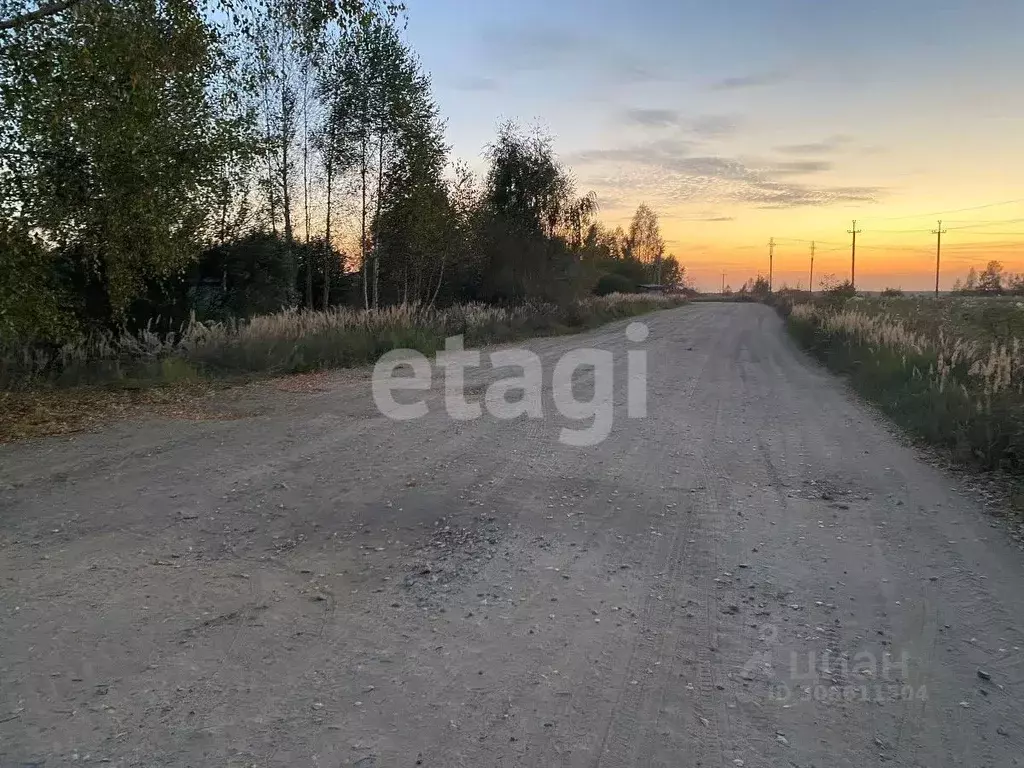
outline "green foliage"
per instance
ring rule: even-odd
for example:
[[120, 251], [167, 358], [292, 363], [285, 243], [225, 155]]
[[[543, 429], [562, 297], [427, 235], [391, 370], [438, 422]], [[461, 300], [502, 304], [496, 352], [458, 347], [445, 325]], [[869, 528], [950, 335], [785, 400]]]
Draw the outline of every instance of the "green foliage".
[[507, 122], [499, 126], [497, 139], [486, 149], [490, 165], [486, 179], [485, 202], [492, 214], [505, 222], [510, 229], [525, 236], [554, 236], [564, 215], [572, 203], [574, 187], [571, 179], [555, 159], [551, 137], [539, 131], [526, 132], [513, 122]]
[[226, 66], [216, 33], [198, 7], [185, 0], [117, 0], [90, 0], [50, 23], [38, 24], [12, 37], [0, 50], [0, 101], [6, 114], [17, 116], [2, 136], [4, 164], [0, 208], [58, 248], [77, 248], [88, 267], [102, 279], [114, 317], [123, 317], [132, 300], [144, 292], [147, 281], [181, 272], [197, 255], [228, 166], [246, 144], [241, 115], [215, 88]]
[[669, 255], [662, 260], [661, 265], [660, 284], [672, 287], [683, 287], [686, 281], [685, 276], [685, 269], [674, 255]]
[[0, 340], [34, 340], [41, 339], [62, 341], [71, 337], [76, 326], [74, 317], [70, 316], [62, 302], [59, 288], [55, 285], [53, 267], [53, 254], [35, 237], [16, 224], [0, 220]]
[[904, 297], [904, 292], [899, 288], [886, 287], [881, 293], [881, 296], [887, 298]]
[[978, 282], [978, 291], [982, 293], [995, 294], [1001, 293], [1003, 289], [1003, 266], [999, 261], [993, 260], [988, 262], [985, 270], [979, 275]]
[[[0, 32], [0, 366], [7, 366], [0, 379], [141, 381], [191, 375], [192, 367], [152, 370], [207, 322], [240, 329], [245, 319], [284, 311], [334, 308], [342, 304], [380, 311], [396, 305], [441, 308], [481, 301], [508, 307], [548, 307], [494, 326], [496, 337], [583, 326], [608, 313], [588, 295], [634, 292], [644, 283], [683, 286], [686, 271], [673, 256], [666, 257], [655, 211], [641, 205], [628, 234], [600, 228], [596, 195], [578, 193], [571, 173], [557, 159], [550, 136], [505, 122], [487, 153], [488, 169], [479, 181], [463, 166], [451, 171], [443, 124], [430, 82], [396, 22], [400, 7], [385, 0], [90, 0]], [[405, 326], [391, 334], [319, 331], [293, 335], [291, 350], [278, 338], [223, 346], [230, 359], [215, 361], [216, 344], [187, 364], [238, 370], [292, 370], [367, 360], [400, 337], [416, 347], [434, 344], [433, 331]], [[0, 18], [16, 14], [28, 3], [0, 0]]]
[[740, 299], [748, 299], [761, 300], [768, 296], [771, 292], [771, 286], [767, 278], [759, 274], [756, 278], [748, 279], [741, 287], [737, 293]]
[[[876, 403], [896, 421], [963, 462], [1019, 474], [1024, 473], [1024, 405], [1020, 385], [1019, 340], [1024, 337], [1024, 313], [1016, 300], [1005, 298], [886, 298], [857, 300], [854, 309], [838, 307], [820, 299], [794, 307], [786, 322], [796, 338], [831, 368], [848, 376], [853, 387]], [[885, 331], [871, 334], [872, 322]]]
[[606, 273], [600, 277], [594, 291], [596, 295], [603, 296], [614, 293], [635, 293], [639, 291], [639, 284], [622, 274], [610, 273]]
[[200, 321], [220, 321], [276, 312], [298, 304], [298, 269], [295, 252], [281, 239], [268, 233], [255, 233], [240, 240], [214, 247], [204, 252], [190, 275], [191, 305]]
[[856, 290], [853, 284], [849, 280], [841, 282], [825, 283], [822, 284], [823, 289], [822, 294], [826, 299], [840, 303], [856, 296]]
[[[445, 264], [456, 223], [444, 176], [448, 150], [438, 109], [431, 96], [429, 78], [422, 73], [411, 52], [395, 40], [388, 94], [389, 112], [389, 148], [383, 169], [382, 195], [373, 223], [375, 279], [384, 286], [383, 301], [387, 303], [433, 303], [438, 293], [444, 276]], [[375, 294], [378, 298], [382, 295], [379, 287]]]

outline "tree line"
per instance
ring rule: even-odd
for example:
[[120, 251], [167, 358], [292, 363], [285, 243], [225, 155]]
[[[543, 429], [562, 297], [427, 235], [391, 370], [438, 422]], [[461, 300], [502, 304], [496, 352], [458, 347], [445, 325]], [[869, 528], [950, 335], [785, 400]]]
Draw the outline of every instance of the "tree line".
[[981, 294], [994, 295], [1007, 294], [1020, 295], [1024, 294], [1024, 274], [1007, 273], [1002, 263], [992, 259], [980, 273], [974, 266], [970, 268], [965, 278], [956, 280], [953, 289], [954, 294]]
[[23, 0], [0, 1], [0, 336], [57, 341], [93, 329], [181, 323], [191, 312], [203, 319], [225, 320], [287, 308], [324, 309], [344, 304], [372, 309], [398, 303], [569, 301], [589, 292], [635, 291], [645, 283], [681, 284], [684, 270], [666, 251], [655, 212], [642, 204], [628, 229], [609, 230], [597, 222], [598, 202], [593, 193], [581, 194], [544, 133], [505, 122], [485, 151], [487, 169], [480, 178], [452, 159], [429, 76], [402, 35], [404, 8], [382, 0], [87, 0], [34, 7]]

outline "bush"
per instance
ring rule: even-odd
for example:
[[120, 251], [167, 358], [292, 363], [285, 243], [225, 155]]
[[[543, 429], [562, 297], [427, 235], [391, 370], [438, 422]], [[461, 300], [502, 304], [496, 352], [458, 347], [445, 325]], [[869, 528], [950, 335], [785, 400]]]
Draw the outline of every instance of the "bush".
[[209, 249], [203, 253], [191, 273], [188, 281], [189, 304], [198, 319], [205, 322], [249, 317], [277, 312], [297, 304], [299, 296], [296, 286], [298, 275], [295, 253], [289, 250], [282, 239], [269, 233], [256, 233], [239, 240]]
[[849, 280], [826, 286], [823, 291], [823, 296], [829, 299], [838, 300], [845, 300], [855, 297], [857, 294], [855, 287]]
[[594, 290], [594, 293], [599, 296], [604, 296], [615, 293], [625, 293], [623, 294], [635, 293], [639, 291], [639, 285], [633, 280], [621, 274], [607, 273], [600, 277]]

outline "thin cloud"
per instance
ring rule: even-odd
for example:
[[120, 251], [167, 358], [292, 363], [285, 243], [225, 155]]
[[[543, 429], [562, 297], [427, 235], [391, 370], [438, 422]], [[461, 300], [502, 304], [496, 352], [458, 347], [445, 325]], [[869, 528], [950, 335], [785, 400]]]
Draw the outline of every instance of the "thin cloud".
[[540, 26], [508, 27], [486, 29], [480, 34], [486, 56], [504, 71], [544, 70], [562, 67], [571, 60], [586, 52], [586, 41], [572, 31]]
[[[666, 206], [700, 201], [712, 205], [737, 202], [750, 204], [763, 208], [787, 208], [876, 202], [884, 190], [872, 187], [830, 187], [783, 181], [777, 178], [788, 174], [821, 172], [831, 166], [825, 161], [792, 161], [772, 167], [754, 168], [735, 158], [715, 155], [692, 155], [690, 143], [677, 139], [666, 139], [637, 145], [580, 152], [566, 158], [568, 162], [583, 167], [581, 177], [596, 188], [612, 191], [616, 194], [631, 192], [641, 194]], [[717, 216], [709, 216], [708, 220], [718, 220]]]
[[812, 173], [817, 173], [827, 171], [832, 169], [833, 163], [821, 160], [798, 160], [778, 163], [771, 167], [768, 172], [773, 175], [802, 175]]
[[824, 206], [845, 203], [876, 203], [882, 190], [876, 187], [859, 187], [815, 188], [803, 185], [762, 182], [745, 191], [738, 199], [750, 203], [757, 203], [759, 208], [768, 209], [785, 209], [799, 207]]
[[502, 74], [533, 71], [572, 72], [598, 82], [613, 81], [624, 84], [634, 84], [672, 80], [678, 77], [676, 73], [617, 45], [614, 40], [582, 36], [577, 30], [539, 24], [530, 26], [490, 27], [482, 29], [479, 36], [481, 43], [480, 53], [485, 66]]
[[706, 114], [691, 118], [671, 108], [630, 108], [623, 113], [623, 121], [628, 124], [657, 129], [671, 128], [690, 133], [700, 138], [716, 138], [732, 134], [737, 130], [738, 119], [732, 115]]
[[492, 92], [499, 90], [499, 84], [497, 80], [491, 77], [475, 76], [469, 76], [453, 83], [453, 87], [459, 90], [473, 92]]
[[741, 76], [723, 78], [711, 84], [711, 90], [721, 91], [734, 90], [775, 85], [787, 79], [787, 75], [780, 72], [768, 72], [764, 73]]
[[614, 148], [586, 150], [567, 155], [565, 159], [569, 164], [584, 165], [615, 163], [624, 163], [642, 165], [660, 165], [678, 162], [680, 158], [688, 156], [693, 148], [693, 143], [677, 138], [667, 138], [638, 145]]
[[681, 116], [677, 111], [669, 109], [658, 109], [636, 108], [626, 110], [624, 117], [626, 122], [647, 127], [677, 127], [681, 121]]
[[690, 128], [696, 135], [706, 138], [717, 138], [730, 135], [736, 132], [738, 125], [738, 119], [732, 116], [708, 114], [697, 117], [692, 121]]
[[849, 136], [838, 135], [818, 142], [801, 143], [778, 146], [775, 151], [782, 154], [793, 155], [810, 155], [831, 153], [837, 151], [853, 140]]

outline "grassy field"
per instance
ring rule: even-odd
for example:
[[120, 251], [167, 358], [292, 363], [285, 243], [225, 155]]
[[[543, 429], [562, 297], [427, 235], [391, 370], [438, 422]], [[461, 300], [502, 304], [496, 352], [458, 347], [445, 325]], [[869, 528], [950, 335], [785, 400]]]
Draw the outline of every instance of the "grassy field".
[[943, 298], [856, 298], [839, 302], [822, 299], [783, 307], [791, 334], [832, 369], [847, 375], [853, 387], [880, 405], [894, 420], [961, 461], [969, 461], [985, 469], [998, 469], [1021, 476], [1024, 472], [1024, 302], [1011, 298], [947, 297]]
[[229, 324], [192, 323], [179, 334], [161, 336], [151, 333], [96, 336], [57, 348], [12, 344], [0, 345], [0, 441], [73, 431], [110, 415], [148, 405], [168, 405], [222, 385], [258, 378], [368, 364], [390, 349], [407, 348], [430, 354], [444, 347], [446, 337], [463, 334], [467, 348], [537, 336], [579, 332], [615, 320], [686, 303], [684, 297], [654, 294], [611, 294], [566, 305], [526, 304], [510, 307], [470, 304], [443, 308], [397, 306], [378, 311], [339, 309], [326, 312], [284, 312]]
[[1015, 338], [1024, 340], [1024, 298], [1015, 296], [999, 297], [944, 296], [939, 298], [923, 297], [856, 299], [849, 308], [861, 308], [872, 314], [886, 314], [901, 321], [907, 329], [920, 334], [937, 337], [938, 333], [952, 334], [960, 339], [986, 345], [1011, 342]]

